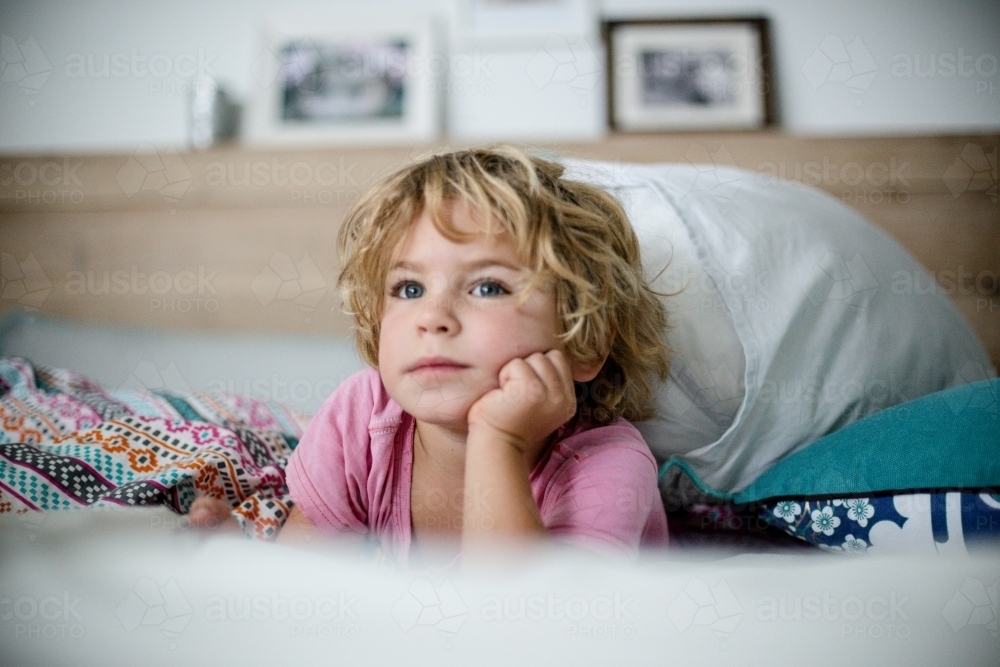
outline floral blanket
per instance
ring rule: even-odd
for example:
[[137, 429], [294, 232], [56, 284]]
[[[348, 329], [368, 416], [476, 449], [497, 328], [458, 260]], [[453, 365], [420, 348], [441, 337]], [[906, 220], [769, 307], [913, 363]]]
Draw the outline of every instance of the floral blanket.
[[292, 503], [285, 483], [284, 466], [309, 420], [287, 408], [239, 396], [215, 396], [202, 393], [178, 394], [132, 390], [109, 391], [74, 372], [42, 367], [17, 358], [0, 358], [0, 514], [113, 505], [165, 505], [179, 513], [186, 513], [197, 494], [229, 501], [247, 537], [274, 538], [287, 516]]

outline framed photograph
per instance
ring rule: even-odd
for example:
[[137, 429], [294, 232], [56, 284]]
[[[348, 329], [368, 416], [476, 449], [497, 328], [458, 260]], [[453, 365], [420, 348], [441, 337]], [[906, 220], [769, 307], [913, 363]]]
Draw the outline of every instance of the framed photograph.
[[767, 18], [714, 18], [710, 19], [613, 21], [603, 24], [603, 35], [607, 46], [609, 121], [613, 129], [626, 132], [759, 129], [775, 122]]
[[437, 49], [430, 21], [393, 24], [380, 23], [377, 27], [342, 26], [335, 28], [300, 30], [268, 30], [265, 46], [253, 64], [253, 75], [260, 87], [248, 129], [248, 142], [261, 144], [338, 144], [417, 143], [433, 141], [441, 135], [441, 98], [438, 78], [446, 69], [447, 62]]

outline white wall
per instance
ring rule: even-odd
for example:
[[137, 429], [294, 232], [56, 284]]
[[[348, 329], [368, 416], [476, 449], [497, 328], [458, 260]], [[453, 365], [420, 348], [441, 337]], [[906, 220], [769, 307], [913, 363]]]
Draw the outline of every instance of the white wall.
[[[309, 0], [270, 2], [174, 0], [85, 1], [36, 0], [19, 2], [0, 2], [0, 34], [4, 35], [5, 64], [28, 52], [31, 37], [44, 58], [34, 60], [38, 73], [34, 79], [8, 67], [0, 84], [0, 152], [21, 152], [134, 150], [139, 143], [183, 146], [186, 142], [184, 78], [173, 71], [161, 78], [148, 73], [149, 61], [197, 69], [199, 61], [246, 99], [255, 99], [252, 63], [262, 48], [260, 29], [266, 22], [343, 22], [346, 15], [367, 16], [422, 11], [447, 17], [455, 0], [344, 2]], [[997, 1], [811, 0], [703, 0], [696, 2], [641, 0], [603, 0], [597, 11], [603, 18], [762, 14], [771, 18], [780, 118], [786, 131], [804, 134], [889, 134], [997, 131], [1000, 127], [1000, 75], [997, 71], [1000, 5]], [[532, 132], [523, 123], [532, 116], [532, 98], [516, 92], [534, 90], [530, 77], [507, 60], [496, 60], [499, 85], [488, 99], [469, 99], [451, 106], [450, 126], [459, 132], [511, 118], [522, 124], [517, 132], [534, 139], [594, 136], [603, 127], [603, 85], [596, 85], [589, 98], [567, 85], [545, 89], [536, 117], [550, 120]], [[853, 44], [871, 56], [875, 77], [852, 90], [844, 83], [823, 78], [823, 69], [803, 71], [824, 61], [815, 51]], [[80, 54], [101, 62], [105, 54], [124, 54], [122, 76], [73, 76]], [[933, 57], [939, 66], [934, 75], [923, 76], [901, 69], [918, 57], [922, 70]], [[131, 56], [145, 59], [133, 68]]]

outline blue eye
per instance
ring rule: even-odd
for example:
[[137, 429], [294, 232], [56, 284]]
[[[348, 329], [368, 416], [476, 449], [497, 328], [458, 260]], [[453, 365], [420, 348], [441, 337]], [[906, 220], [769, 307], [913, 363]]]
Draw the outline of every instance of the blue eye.
[[423, 286], [418, 283], [410, 281], [403, 281], [395, 286], [392, 291], [393, 295], [403, 299], [414, 299], [423, 296], [424, 290]]
[[476, 296], [487, 297], [494, 297], [509, 294], [508, 290], [498, 282], [491, 280], [485, 280], [473, 286], [472, 294]]

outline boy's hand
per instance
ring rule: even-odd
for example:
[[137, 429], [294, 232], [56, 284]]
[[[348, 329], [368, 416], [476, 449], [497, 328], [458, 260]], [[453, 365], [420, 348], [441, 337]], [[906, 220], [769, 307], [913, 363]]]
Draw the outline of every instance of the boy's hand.
[[489, 428], [493, 430], [523, 455], [528, 462], [534, 462], [547, 444], [548, 437], [558, 428], [572, 418], [576, 410], [576, 398], [570, 366], [564, 354], [557, 349], [543, 353], [537, 352], [525, 358], [516, 358], [504, 365], [499, 374], [499, 387], [483, 395], [471, 408], [468, 415], [470, 433], [475, 429]]
[[220, 499], [202, 495], [197, 497], [192, 503], [187, 516], [191, 526], [197, 528], [222, 529], [228, 531], [239, 530], [239, 525], [232, 513], [232, 509], [227, 503]]

